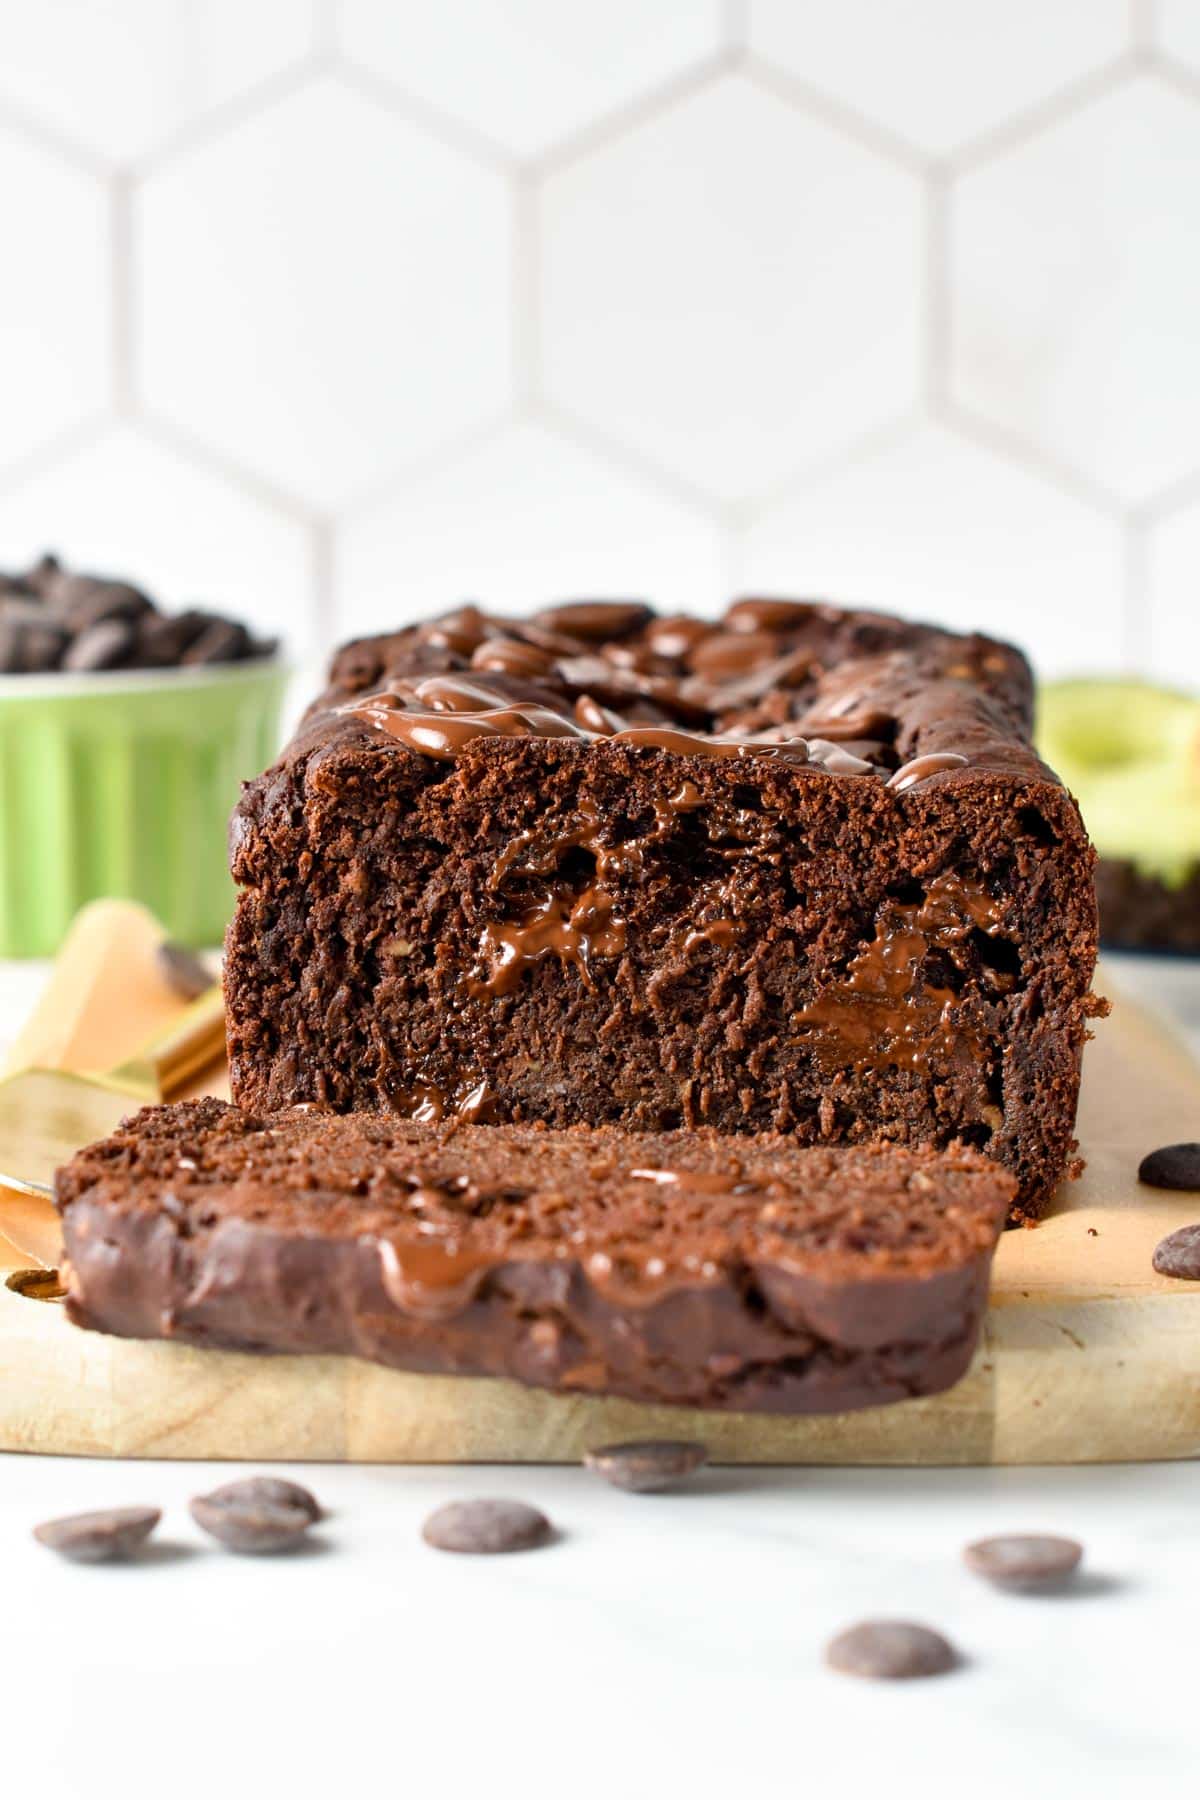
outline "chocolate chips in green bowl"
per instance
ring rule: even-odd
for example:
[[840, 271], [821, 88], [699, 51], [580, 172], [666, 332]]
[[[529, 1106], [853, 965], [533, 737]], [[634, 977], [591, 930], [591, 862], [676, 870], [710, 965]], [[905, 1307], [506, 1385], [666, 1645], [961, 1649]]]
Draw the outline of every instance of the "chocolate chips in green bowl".
[[131, 898], [151, 908], [175, 940], [195, 945], [219, 942], [233, 901], [225, 849], [227, 822], [241, 782], [270, 760], [277, 747], [285, 672], [276, 646], [236, 620], [199, 608], [168, 614], [137, 586], [120, 579], [74, 572], [49, 555], [23, 573], [0, 575], [0, 891], [0, 956], [52, 955], [79, 906], [104, 895]]

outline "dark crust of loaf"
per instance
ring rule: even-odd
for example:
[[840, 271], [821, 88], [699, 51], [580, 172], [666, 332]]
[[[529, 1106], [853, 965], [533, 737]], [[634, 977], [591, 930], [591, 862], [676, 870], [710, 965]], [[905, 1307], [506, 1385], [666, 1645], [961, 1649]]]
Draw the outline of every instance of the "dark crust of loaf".
[[1101, 856], [1097, 865], [1096, 880], [1102, 942], [1107, 946], [1131, 949], [1167, 950], [1200, 955], [1200, 865], [1196, 866], [1182, 883], [1170, 886], [1154, 875], [1144, 873], [1127, 860]]
[[1014, 1188], [1010, 1176], [978, 1155], [879, 1148], [803, 1150], [782, 1136], [733, 1139], [703, 1130], [649, 1136], [608, 1129], [426, 1125], [378, 1115], [337, 1116], [303, 1109], [261, 1118], [212, 1100], [146, 1109], [60, 1170], [55, 1194], [63, 1219], [70, 1318], [77, 1324], [115, 1334], [253, 1351], [350, 1353], [404, 1370], [500, 1376], [559, 1391], [737, 1411], [835, 1412], [937, 1392], [956, 1381], [970, 1362], [986, 1300], [990, 1259]]
[[[226, 985], [233, 1098], [254, 1110], [298, 1104], [468, 1114], [492, 1122], [621, 1124], [640, 1131], [706, 1125], [728, 1132], [786, 1131], [803, 1144], [894, 1142], [983, 1148], [1018, 1177], [1014, 1219], [1038, 1217], [1072, 1164], [1074, 1121], [1097, 938], [1091, 850], [1074, 802], [1030, 747], [1031, 683], [1026, 662], [1011, 646], [821, 606], [775, 634], [773, 652], [812, 651], [813, 674], [734, 706], [715, 700], [700, 730], [801, 732], [848, 676], [858, 683], [887, 767], [947, 751], [967, 759], [899, 792], [880, 781], [758, 755], [726, 761], [605, 739], [479, 738], [453, 762], [423, 757], [340, 704], [361, 691], [467, 665], [429, 626], [346, 646], [333, 661], [330, 686], [276, 766], [248, 787], [231, 827], [232, 869], [242, 894], [227, 942]], [[505, 991], [479, 992], [479, 947], [489, 932], [553, 895], [567, 907], [596, 883], [595, 856], [632, 840], [639, 852], [605, 874], [605, 889], [625, 923], [622, 941], [588, 963], [546, 955]], [[912, 1055], [904, 998], [876, 1051], [852, 1056], [828, 1012], [862, 1030], [854, 984], [864, 954], [926, 903], [937, 913], [946, 883], [971, 903], [922, 946], [911, 989], [928, 1027]], [[564, 686], [555, 672], [539, 678], [541, 698], [558, 699]], [[696, 800], [680, 811], [664, 804], [685, 783]], [[636, 655], [645, 625], [617, 647]], [[948, 996], [939, 1019], [929, 995]]]

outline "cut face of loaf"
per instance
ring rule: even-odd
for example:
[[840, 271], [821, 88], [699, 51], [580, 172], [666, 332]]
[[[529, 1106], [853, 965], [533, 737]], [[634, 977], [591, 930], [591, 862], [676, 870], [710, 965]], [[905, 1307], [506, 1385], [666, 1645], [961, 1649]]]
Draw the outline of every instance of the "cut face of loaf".
[[81, 1152], [57, 1177], [67, 1262], [68, 1312], [76, 1324], [123, 1335], [256, 1350], [353, 1353], [400, 1369], [502, 1376], [560, 1391], [741, 1411], [833, 1412], [940, 1391], [963, 1374], [977, 1341], [992, 1254], [1015, 1184], [1002, 1170], [969, 1150], [947, 1155], [882, 1147], [803, 1150], [785, 1136], [730, 1138], [703, 1129], [656, 1135], [609, 1130], [444, 1125], [298, 1109], [264, 1118], [209, 1100], [143, 1110], [110, 1138]]
[[1016, 1216], [1037, 1216], [1068, 1168], [1096, 942], [1092, 854], [1073, 801], [1029, 748], [1030, 683], [1023, 659], [1005, 645], [832, 609], [757, 602], [733, 608], [722, 629], [615, 604], [499, 623], [472, 612], [342, 651], [331, 688], [276, 767], [249, 788], [233, 824], [233, 871], [242, 891], [227, 945], [226, 986], [234, 1099], [254, 1109], [308, 1102], [427, 1118], [786, 1132], [802, 1145], [879, 1143], [982, 1148], [1017, 1176]]

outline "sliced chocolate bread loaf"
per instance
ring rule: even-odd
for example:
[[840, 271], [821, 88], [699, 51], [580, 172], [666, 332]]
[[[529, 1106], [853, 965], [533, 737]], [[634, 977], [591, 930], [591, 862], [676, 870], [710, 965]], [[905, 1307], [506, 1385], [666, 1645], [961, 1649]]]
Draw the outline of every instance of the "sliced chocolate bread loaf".
[[265, 1118], [210, 1100], [146, 1109], [58, 1173], [70, 1315], [77, 1324], [122, 1335], [262, 1351], [353, 1353], [400, 1369], [500, 1376], [556, 1390], [710, 1408], [798, 1413], [848, 1410], [936, 1392], [955, 1382], [969, 1365], [985, 1305], [991, 1256], [1015, 1187], [1011, 1176], [969, 1149], [944, 1154], [884, 1146], [804, 1149], [783, 1135], [732, 1138], [704, 1130], [637, 1135], [604, 1128], [477, 1127], [295, 1109]]
[[1031, 680], [1020, 652], [991, 640], [810, 604], [743, 600], [720, 623], [661, 617], [633, 602], [562, 607], [519, 621], [471, 610], [341, 651], [327, 692], [275, 768], [250, 785], [233, 823], [233, 872], [242, 892], [227, 944], [226, 978], [233, 1098], [256, 1110], [307, 1102], [429, 1118], [786, 1133], [802, 1144], [972, 1144], [1016, 1174], [1016, 1215], [1037, 1216], [1068, 1169], [1096, 943], [1092, 853], [1073, 800], [1030, 748]]

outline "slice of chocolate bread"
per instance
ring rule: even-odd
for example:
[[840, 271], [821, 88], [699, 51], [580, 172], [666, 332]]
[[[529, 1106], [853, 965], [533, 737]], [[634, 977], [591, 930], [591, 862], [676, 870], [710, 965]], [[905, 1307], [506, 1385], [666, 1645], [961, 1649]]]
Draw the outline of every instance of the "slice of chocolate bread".
[[970, 1150], [947, 1154], [882, 1147], [803, 1149], [781, 1135], [734, 1139], [703, 1130], [641, 1135], [610, 1129], [432, 1125], [373, 1115], [338, 1116], [302, 1108], [263, 1118], [211, 1100], [144, 1109], [111, 1137], [79, 1153], [57, 1178], [67, 1260], [68, 1312], [76, 1323], [122, 1335], [258, 1350], [354, 1353], [401, 1369], [503, 1376], [569, 1393], [616, 1394], [639, 1400], [746, 1411], [833, 1412], [940, 1391], [968, 1366], [985, 1307], [990, 1259], [1015, 1185], [1005, 1172]]
[[258, 1110], [303, 1103], [493, 1121], [788, 1132], [801, 1144], [891, 1142], [984, 1148], [1018, 1177], [1017, 1215], [1037, 1216], [1068, 1168], [1096, 942], [1092, 854], [1074, 802], [1030, 748], [1031, 680], [1022, 656], [999, 642], [801, 602], [741, 601], [716, 625], [619, 602], [559, 608], [522, 622], [472, 610], [340, 652], [328, 691], [276, 766], [248, 788], [232, 826], [233, 871], [242, 891], [227, 943], [226, 986], [234, 1099]]

